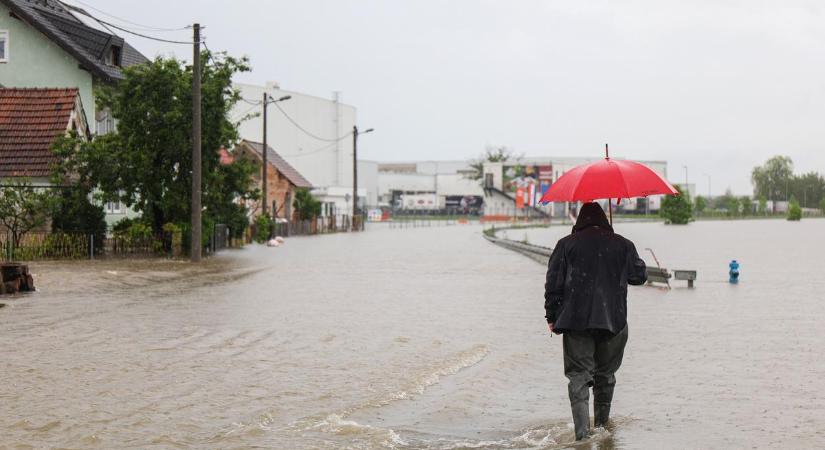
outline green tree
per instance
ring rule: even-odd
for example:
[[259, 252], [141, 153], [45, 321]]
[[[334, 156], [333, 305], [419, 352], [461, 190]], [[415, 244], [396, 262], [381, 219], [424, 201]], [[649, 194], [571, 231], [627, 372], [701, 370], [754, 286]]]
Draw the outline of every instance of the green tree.
[[483, 184], [484, 172], [484, 164], [488, 162], [505, 162], [509, 160], [513, 157], [513, 151], [504, 146], [494, 147], [489, 145], [485, 150], [484, 154], [470, 163], [471, 170], [465, 177], [472, 180], [480, 180]]
[[105, 219], [105, 213], [102, 206], [93, 203], [88, 192], [80, 188], [64, 188], [56, 200], [55, 211], [52, 218], [52, 231], [67, 233], [80, 233], [93, 235], [96, 251], [102, 250], [102, 243], [106, 236], [107, 226]]
[[17, 247], [25, 234], [46, 224], [53, 211], [55, 203], [54, 197], [46, 189], [33, 186], [28, 179], [15, 179], [0, 189], [0, 222], [10, 234], [12, 246]]
[[303, 188], [295, 190], [295, 193], [293, 205], [294, 209], [300, 220], [307, 220], [315, 218], [321, 214], [322, 206], [321, 202], [312, 195], [309, 189]]
[[759, 195], [758, 214], [763, 215], [767, 214], [767, 200], [765, 196], [763, 195]]
[[692, 218], [692, 205], [688, 193], [683, 191], [679, 186], [675, 186], [679, 194], [675, 196], [665, 196], [662, 200], [659, 213], [661, 217], [665, 218], [666, 223], [675, 224], [687, 224]]
[[792, 221], [800, 221], [802, 217], [802, 210], [798, 201], [796, 197], [792, 196], [789, 202], [788, 214], [787, 215], [787, 220]]
[[806, 208], [812, 205], [818, 205], [825, 192], [825, 179], [821, 174], [814, 172], [809, 172], [804, 174], [791, 177], [789, 190], [791, 195], [802, 201], [801, 206]]
[[819, 204], [820, 209], [824, 215], [825, 213], [825, 198], [822, 198]]
[[[176, 59], [159, 57], [150, 62], [125, 69], [123, 80], [111, 87], [102, 87], [97, 91], [99, 107], [109, 107], [118, 121], [117, 133], [98, 137], [91, 144], [75, 141], [61, 145], [56, 153], [64, 159], [57, 172], [71, 174], [81, 183], [100, 189], [103, 199], [117, 199], [138, 210], [156, 235], [160, 235], [165, 224], [174, 223], [182, 226], [184, 233], [189, 232], [186, 224], [190, 221], [192, 126], [192, 67]], [[228, 114], [241, 97], [232, 87], [232, 77], [239, 72], [248, 71], [247, 59], [235, 59], [222, 54], [209, 57], [204, 53], [202, 71], [202, 174], [204, 223], [228, 223], [234, 235], [239, 236], [248, 223], [242, 202], [257, 195], [250, 178], [255, 166], [247, 161], [240, 160], [228, 165], [220, 165], [218, 151], [223, 146], [231, 148], [238, 138], [237, 124], [230, 121]], [[208, 226], [204, 231], [204, 238], [208, 237], [211, 230]]]
[[752, 215], [753, 211], [753, 202], [749, 196], [742, 196], [739, 200], [741, 214], [745, 216]]
[[752, 170], [751, 179], [754, 189], [754, 196], [766, 196], [767, 199], [775, 201], [781, 200], [788, 197], [789, 186], [793, 173], [793, 163], [790, 157], [784, 156], [774, 156], [763, 165]]
[[694, 201], [694, 210], [698, 213], [700, 214], [704, 212], [707, 207], [707, 202], [704, 196], [697, 196]]
[[733, 217], [740, 216], [740, 210], [741, 206], [740, 201], [737, 197], [731, 195], [727, 197], [726, 201], [727, 215]]

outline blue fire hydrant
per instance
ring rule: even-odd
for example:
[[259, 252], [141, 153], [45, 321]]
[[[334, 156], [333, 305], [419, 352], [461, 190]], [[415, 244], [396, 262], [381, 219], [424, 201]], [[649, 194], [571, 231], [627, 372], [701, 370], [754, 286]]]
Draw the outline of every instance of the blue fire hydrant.
[[737, 284], [739, 279], [739, 264], [736, 260], [732, 260], [729, 265], [730, 270], [729, 271], [729, 283], [733, 284]]

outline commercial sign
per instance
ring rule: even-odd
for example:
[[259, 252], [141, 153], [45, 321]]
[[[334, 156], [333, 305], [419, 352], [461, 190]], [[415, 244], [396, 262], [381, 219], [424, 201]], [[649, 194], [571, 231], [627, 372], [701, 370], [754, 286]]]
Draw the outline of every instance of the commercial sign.
[[532, 165], [514, 165], [512, 166], [505, 166], [503, 170], [503, 183], [504, 191], [513, 195], [516, 199], [516, 204], [517, 208], [522, 208], [526, 205], [531, 206], [537, 206], [541, 197], [548, 191], [553, 181], [553, 165], [547, 165], [542, 166]]
[[483, 207], [484, 201], [482, 196], [477, 196], [469, 195], [463, 196], [460, 195], [456, 196], [445, 196], [445, 207], [450, 212], [455, 212], [465, 214], [470, 214], [475, 215], [479, 214]]

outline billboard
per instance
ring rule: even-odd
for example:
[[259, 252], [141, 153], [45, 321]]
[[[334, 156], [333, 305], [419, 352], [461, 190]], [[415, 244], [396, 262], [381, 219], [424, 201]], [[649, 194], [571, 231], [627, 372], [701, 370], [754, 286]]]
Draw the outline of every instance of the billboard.
[[517, 208], [521, 208], [525, 206], [537, 206], [541, 197], [550, 187], [553, 181], [553, 165], [524, 165], [518, 164], [503, 167], [503, 191], [516, 198]]
[[479, 215], [483, 209], [484, 201], [482, 196], [466, 195], [464, 196], [459, 195], [455, 196], [445, 196], [445, 206], [448, 212], [453, 213], [476, 215]]
[[402, 194], [400, 197], [401, 210], [433, 210], [438, 208], [437, 198], [436, 194]]

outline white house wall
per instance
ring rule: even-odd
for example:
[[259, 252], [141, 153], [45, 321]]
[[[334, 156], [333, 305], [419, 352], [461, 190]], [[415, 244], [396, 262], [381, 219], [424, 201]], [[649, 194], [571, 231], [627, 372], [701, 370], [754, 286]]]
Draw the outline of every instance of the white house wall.
[[[292, 123], [278, 110], [278, 105], [302, 127], [314, 135], [324, 139], [337, 139], [349, 134], [356, 122], [356, 109], [352, 106], [336, 102], [332, 100], [280, 89], [271, 84], [267, 87], [243, 84], [236, 84], [235, 88], [239, 90], [243, 98], [251, 102], [261, 102], [265, 90], [274, 100], [290, 94], [292, 99], [268, 106], [268, 144], [316, 187], [351, 187], [353, 178], [352, 137], [346, 137], [336, 142], [317, 139], [302, 131]], [[263, 127], [262, 106], [252, 106], [247, 102], [239, 102], [230, 114], [233, 120], [238, 120], [247, 114], [260, 114], [241, 123], [239, 127], [240, 137], [257, 142], [263, 142]]]

